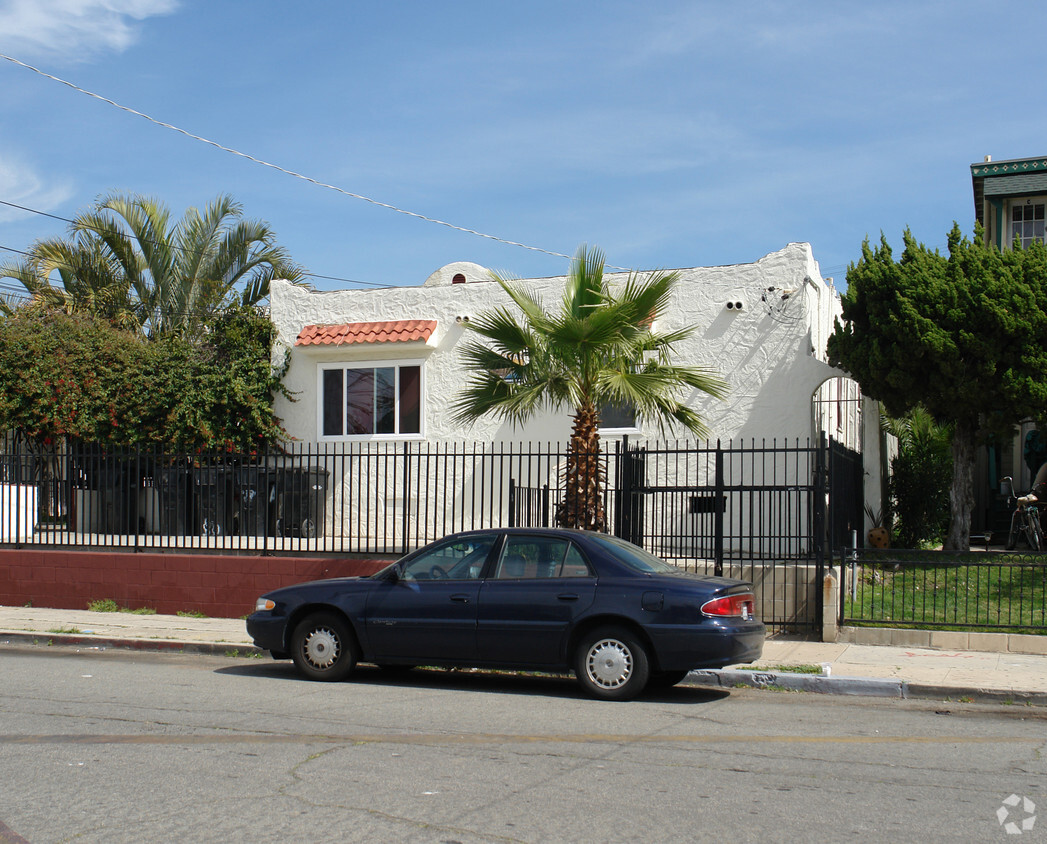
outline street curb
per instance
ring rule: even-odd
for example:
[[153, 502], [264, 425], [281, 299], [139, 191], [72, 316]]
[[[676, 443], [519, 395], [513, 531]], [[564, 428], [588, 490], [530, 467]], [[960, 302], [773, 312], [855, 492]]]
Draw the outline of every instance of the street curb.
[[834, 677], [788, 672], [720, 669], [692, 671], [687, 678], [690, 682], [700, 685], [725, 688], [744, 687], [798, 691], [826, 694], [905, 698], [905, 681], [870, 678]]
[[222, 643], [161, 639], [116, 638], [92, 635], [62, 634], [43, 632], [11, 631], [0, 631], [0, 645], [11, 644], [50, 646], [92, 647], [102, 649], [117, 649], [150, 652], [198, 654], [220, 656], [251, 657], [267, 655], [269, 653], [252, 645], [232, 642]]
[[962, 701], [991, 702], [1009, 705], [1023, 704], [1041, 706], [1047, 706], [1047, 692], [1009, 691], [993, 689], [969, 689], [917, 683], [907, 683], [906, 697], [913, 699], [924, 699]]
[[889, 679], [801, 674], [789, 672], [720, 669], [691, 671], [687, 678], [688, 683], [727, 689], [742, 687], [854, 696], [867, 696], [902, 699], [997, 703], [1009, 705], [1020, 704], [1047, 706], [1047, 693], [973, 688], [916, 683], [898, 679]]

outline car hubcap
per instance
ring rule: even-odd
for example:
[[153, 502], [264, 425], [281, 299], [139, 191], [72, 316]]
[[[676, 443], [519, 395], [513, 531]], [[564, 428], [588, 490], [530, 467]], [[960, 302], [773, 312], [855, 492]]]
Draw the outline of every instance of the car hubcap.
[[595, 643], [590, 649], [587, 660], [587, 672], [591, 680], [600, 687], [610, 689], [619, 687], [627, 682], [632, 672], [632, 656], [630, 651], [620, 640], [606, 639]]
[[303, 642], [303, 652], [307, 661], [316, 668], [323, 669], [331, 667], [337, 659], [339, 654], [339, 644], [336, 635], [331, 631], [325, 628], [319, 628], [310, 632]]

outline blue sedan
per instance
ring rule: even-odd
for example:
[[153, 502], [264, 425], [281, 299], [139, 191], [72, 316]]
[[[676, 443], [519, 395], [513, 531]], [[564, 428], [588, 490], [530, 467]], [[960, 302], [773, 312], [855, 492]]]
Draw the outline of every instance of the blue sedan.
[[606, 534], [572, 530], [509, 528], [463, 532], [446, 537], [412, 553], [372, 576], [321, 580], [282, 588], [260, 597], [246, 627], [256, 646], [270, 651], [275, 659], [292, 659], [305, 678], [341, 681], [362, 661], [395, 668], [419, 665], [504, 668], [557, 672], [573, 670], [582, 687], [594, 697], [610, 700], [631, 700], [649, 686], [671, 686], [681, 681], [690, 670], [752, 662], [761, 656], [766, 627], [755, 617], [752, 585], [741, 581], [684, 572], [630, 543]]

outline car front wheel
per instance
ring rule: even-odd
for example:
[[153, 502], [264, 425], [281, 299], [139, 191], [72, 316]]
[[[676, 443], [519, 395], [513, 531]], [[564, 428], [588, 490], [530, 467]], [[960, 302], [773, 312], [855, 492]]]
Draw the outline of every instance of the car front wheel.
[[614, 626], [595, 630], [583, 638], [576, 653], [575, 671], [578, 681], [589, 694], [600, 699], [619, 701], [632, 699], [639, 695], [647, 684], [650, 672], [648, 656], [644, 647], [629, 631]]
[[296, 628], [292, 636], [291, 655], [298, 670], [309, 679], [325, 681], [337, 681], [345, 678], [354, 669], [357, 658], [353, 636], [346, 621], [333, 613], [316, 613], [305, 618]]

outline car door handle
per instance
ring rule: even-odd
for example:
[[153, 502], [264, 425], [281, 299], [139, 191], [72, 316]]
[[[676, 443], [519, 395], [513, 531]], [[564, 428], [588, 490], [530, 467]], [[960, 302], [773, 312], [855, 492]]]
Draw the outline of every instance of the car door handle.
[[577, 601], [579, 598], [578, 594], [572, 593], [562, 593], [557, 595], [557, 599], [561, 601]]
[[449, 599], [454, 602], [464, 603], [468, 603], [469, 599], [469, 594], [464, 594], [459, 593], [457, 594], [452, 594]]

